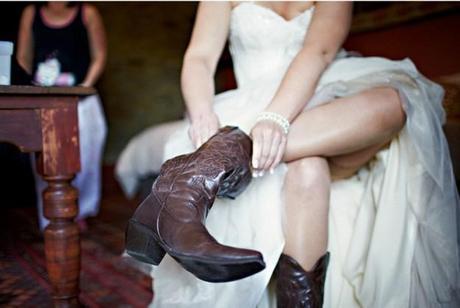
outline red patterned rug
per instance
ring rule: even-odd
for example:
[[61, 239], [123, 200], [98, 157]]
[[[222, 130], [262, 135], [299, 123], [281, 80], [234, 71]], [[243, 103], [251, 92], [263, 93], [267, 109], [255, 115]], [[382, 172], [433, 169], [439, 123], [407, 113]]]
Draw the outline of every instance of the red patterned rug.
[[[126, 206], [121, 198], [104, 199], [101, 214], [97, 218], [89, 220], [89, 229], [81, 237], [82, 257], [82, 266], [80, 284], [81, 293], [80, 298], [81, 304], [87, 307], [146, 307], [152, 299], [151, 278], [146, 274], [135, 268], [129, 259], [122, 257], [125, 224], [134, 206]], [[0, 307], [52, 307], [51, 288], [47, 280], [47, 275], [45, 265], [43, 237], [37, 229], [37, 220], [34, 207], [33, 208], [3, 209], [0, 222]]]

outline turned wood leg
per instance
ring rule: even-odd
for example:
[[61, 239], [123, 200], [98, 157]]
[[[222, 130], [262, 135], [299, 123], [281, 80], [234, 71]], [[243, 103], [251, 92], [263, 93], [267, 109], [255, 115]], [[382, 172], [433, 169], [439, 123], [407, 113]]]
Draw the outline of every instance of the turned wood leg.
[[78, 211], [77, 203], [78, 191], [70, 185], [71, 181], [80, 170], [79, 136], [78, 119], [78, 104], [79, 96], [94, 94], [94, 90], [81, 87], [58, 88], [9, 86], [4, 88], [0, 87], [0, 140], [15, 144], [24, 152], [37, 152], [37, 170], [48, 185], [43, 193], [44, 215], [50, 220], [50, 224], [45, 230], [45, 252], [48, 275], [52, 286], [54, 303], [54, 307], [73, 307], [78, 306], [80, 259], [79, 229], [74, 221]]
[[79, 230], [74, 220], [78, 212], [78, 190], [71, 186], [71, 181], [80, 169], [78, 133], [77, 98], [74, 98], [60, 98], [58, 102], [62, 102], [62, 108], [56, 108], [41, 110], [40, 114], [42, 126], [42, 150], [37, 159], [38, 170], [48, 185], [43, 194], [44, 216], [49, 219], [50, 223], [45, 230], [45, 251], [48, 274], [53, 290], [54, 307], [78, 307], [80, 259], [80, 253]]
[[44, 177], [49, 186], [43, 191], [44, 211], [44, 215], [51, 221], [45, 230], [45, 251], [47, 263], [47, 269], [53, 290], [53, 296], [55, 307], [78, 307], [80, 259], [80, 253], [79, 232], [78, 227], [74, 220], [78, 212], [77, 202], [78, 192], [70, 183], [74, 176], [57, 176], [53, 177]]

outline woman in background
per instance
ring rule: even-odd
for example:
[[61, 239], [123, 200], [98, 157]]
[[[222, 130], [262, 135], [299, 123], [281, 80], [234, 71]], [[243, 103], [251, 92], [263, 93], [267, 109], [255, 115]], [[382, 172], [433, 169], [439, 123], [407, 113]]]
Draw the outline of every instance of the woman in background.
[[[106, 62], [106, 41], [104, 27], [100, 16], [95, 6], [79, 3], [55, 2], [49, 2], [45, 4], [27, 6], [23, 12], [20, 23], [18, 42], [17, 59], [20, 65], [32, 76], [34, 84], [45, 86], [78, 86], [90, 87], [94, 86], [102, 73]], [[79, 213], [77, 221], [82, 229], [86, 229], [85, 217], [94, 216], [98, 213], [101, 190], [101, 162], [107, 129], [101, 103], [97, 94], [81, 100], [78, 105], [81, 170], [72, 183], [79, 189]], [[43, 207], [41, 194], [46, 185], [40, 177], [36, 176], [36, 186], [38, 198], [39, 220], [40, 228], [44, 229], [49, 222], [43, 215]]]

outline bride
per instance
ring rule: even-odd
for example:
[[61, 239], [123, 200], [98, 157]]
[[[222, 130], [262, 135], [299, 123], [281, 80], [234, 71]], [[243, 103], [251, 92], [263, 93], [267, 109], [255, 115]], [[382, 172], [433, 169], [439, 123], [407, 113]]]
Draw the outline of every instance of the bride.
[[[223, 283], [209, 283], [196, 278], [168, 256], [152, 272], [154, 279], [154, 307], [272, 307], [277, 302], [279, 307], [321, 307], [324, 277], [324, 307], [458, 307], [459, 273], [456, 212], [459, 204], [448, 149], [442, 130], [444, 115], [441, 105], [443, 89], [420, 75], [410, 60], [392, 61], [386, 59], [350, 57], [341, 47], [349, 31], [353, 6], [348, 2], [240, 2], [203, 2], [199, 6], [192, 37], [184, 58], [182, 74], [182, 90], [189, 118], [166, 144], [165, 159], [193, 151], [226, 125], [237, 126], [251, 136], [253, 143], [252, 166], [253, 180], [244, 192], [234, 200], [216, 200], [206, 222], [207, 229], [222, 244], [259, 250], [265, 260], [265, 269], [244, 279]], [[216, 65], [228, 37], [238, 88], [215, 96], [213, 82]], [[271, 277], [278, 281], [275, 285], [269, 284]]]

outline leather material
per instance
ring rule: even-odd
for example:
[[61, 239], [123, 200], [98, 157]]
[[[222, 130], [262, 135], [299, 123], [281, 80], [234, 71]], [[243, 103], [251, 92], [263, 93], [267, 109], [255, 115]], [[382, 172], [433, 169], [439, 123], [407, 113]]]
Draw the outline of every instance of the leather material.
[[[246, 188], [252, 177], [249, 163], [252, 153], [252, 141], [245, 133], [235, 127], [224, 127], [197, 150], [190, 154], [179, 156], [165, 162], [162, 167], [159, 175], [152, 188], [152, 192], [138, 208], [130, 221], [131, 228], [127, 230], [127, 251], [134, 257], [144, 254], [151, 254], [154, 264], [160, 261], [163, 255], [160, 251], [142, 251], [148, 245], [150, 250], [164, 250], [179, 262], [184, 268], [203, 280], [217, 282], [236, 280], [254, 274], [265, 267], [262, 255], [257, 251], [237, 248], [221, 245], [209, 234], [204, 225], [207, 214], [217, 196], [234, 198]], [[147, 244], [138, 238], [147, 238], [146, 232], [151, 233], [150, 240], [156, 243]], [[139, 231], [143, 228], [148, 231]]]
[[287, 255], [283, 254], [280, 257], [277, 269], [277, 308], [319, 308], [323, 305], [324, 285], [327, 267], [329, 262], [329, 253], [327, 253], [319, 259], [311, 271], [305, 271], [296, 260]]

